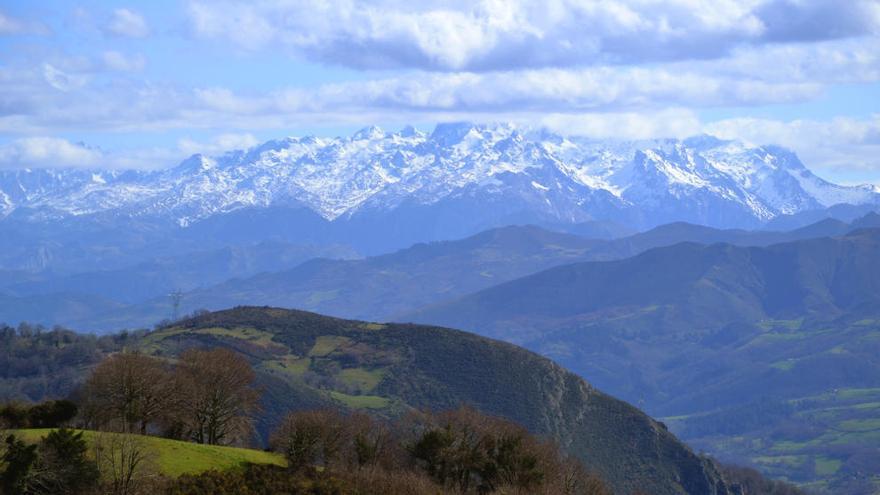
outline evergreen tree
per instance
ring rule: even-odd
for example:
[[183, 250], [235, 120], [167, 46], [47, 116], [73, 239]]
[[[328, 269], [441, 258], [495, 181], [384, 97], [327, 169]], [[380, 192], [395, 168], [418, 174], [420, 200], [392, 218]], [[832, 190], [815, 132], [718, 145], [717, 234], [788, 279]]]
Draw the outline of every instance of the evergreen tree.
[[4, 469], [0, 477], [0, 486], [5, 495], [18, 495], [28, 493], [31, 477], [31, 471], [38, 457], [36, 445], [27, 445], [23, 441], [16, 439], [14, 435], [10, 435], [5, 439], [6, 449], [1, 459]]
[[87, 458], [88, 446], [81, 432], [76, 432], [66, 428], [62, 428], [51, 432], [40, 442], [38, 450], [39, 484], [42, 492], [63, 495], [73, 495], [85, 492], [96, 484], [100, 476], [96, 464]]

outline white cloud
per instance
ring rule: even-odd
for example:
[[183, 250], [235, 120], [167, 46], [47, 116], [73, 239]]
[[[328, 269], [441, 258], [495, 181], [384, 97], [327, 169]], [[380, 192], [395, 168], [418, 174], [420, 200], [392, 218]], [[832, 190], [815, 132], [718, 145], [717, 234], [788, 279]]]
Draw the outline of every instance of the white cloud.
[[692, 111], [681, 108], [671, 108], [655, 112], [645, 113], [627, 112], [569, 114], [551, 114], [540, 117], [538, 121], [540, 125], [554, 132], [566, 135], [574, 135], [600, 139], [612, 139], [635, 140], [662, 138], [682, 138], [699, 134], [703, 127], [697, 115]]
[[119, 8], [114, 10], [110, 19], [105, 27], [105, 31], [110, 34], [123, 37], [138, 38], [144, 38], [150, 35], [150, 29], [144, 17], [139, 13], [130, 9], [124, 8]]
[[123, 72], [140, 72], [146, 67], [146, 59], [141, 55], [136, 55], [128, 56], [117, 51], [110, 50], [104, 52], [101, 57], [102, 67], [108, 70]]
[[196, 36], [226, 39], [248, 50], [284, 47], [314, 60], [358, 68], [413, 68], [447, 71], [478, 71], [719, 58], [739, 46], [754, 46], [775, 42], [800, 41], [806, 42], [874, 35], [880, 32], [880, 9], [876, 0], [666, 0], [481, 0], [474, 2], [406, 2], [391, 0], [359, 3], [348, 0], [260, 0], [253, 2], [192, 0], [188, 12], [191, 27]]
[[31, 34], [44, 35], [49, 33], [49, 29], [41, 23], [27, 21], [9, 16], [0, 10], [0, 35], [14, 35]]
[[186, 156], [198, 153], [209, 155], [222, 153], [231, 150], [247, 149], [259, 144], [259, 140], [253, 135], [249, 133], [238, 134], [234, 133], [227, 133], [216, 136], [208, 142], [201, 142], [188, 138], [178, 140], [178, 149]]
[[43, 74], [45, 81], [54, 88], [60, 91], [67, 92], [82, 87], [86, 82], [86, 78], [80, 75], [70, 74], [59, 69], [46, 62], [43, 66]]
[[15, 140], [7, 144], [0, 146], [0, 167], [8, 168], [43, 167], [88, 167], [100, 165], [103, 154], [98, 150], [87, 147], [80, 143], [72, 143], [64, 139], [49, 137], [29, 137]]
[[201, 142], [190, 138], [179, 139], [176, 147], [129, 148], [112, 151], [108, 151], [92, 147], [80, 142], [75, 143], [63, 138], [44, 136], [31, 136], [18, 139], [0, 145], [0, 169], [45, 168], [82, 168], [155, 170], [169, 167], [177, 164], [185, 157], [198, 153], [211, 155], [223, 153], [230, 150], [245, 149], [258, 145], [260, 141], [250, 133], [221, 133]]
[[[22, 133], [45, 132], [86, 127], [95, 130], [148, 130], [190, 128], [220, 128], [224, 130], [244, 130], [301, 125], [317, 119], [352, 121], [373, 113], [386, 120], [397, 115], [420, 121], [433, 120], [440, 114], [494, 114], [497, 121], [514, 114], [644, 113], [672, 108], [688, 108], [753, 105], [804, 101], [818, 96], [826, 86], [808, 77], [769, 79], [746, 76], [733, 70], [739, 62], [731, 62], [727, 71], [670, 66], [641, 67], [601, 67], [565, 70], [551, 69], [482, 73], [443, 73], [417, 72], [386, 78], [329, 83], [312, 88], [291, 87], [260, 93], [239, 93], [223, 87], [187, 88], [128, 80], [105, 81], [87, 76], [89, 72], [67, 72], [46, 63], [38, 81], [32, 71], [0, 68], [0, 132]], [[142, 60], [111, 52], [103, 54], [103, 67], [118, 70], [136, 70], [142, 67]], [[876, 67], [876, 54], [864, 58], [867, 64]], [[859, 78], [869, 74], [873, 69], [861, 71]], [[839, 68], [841, 64], [830, 64], [828, 68]]]

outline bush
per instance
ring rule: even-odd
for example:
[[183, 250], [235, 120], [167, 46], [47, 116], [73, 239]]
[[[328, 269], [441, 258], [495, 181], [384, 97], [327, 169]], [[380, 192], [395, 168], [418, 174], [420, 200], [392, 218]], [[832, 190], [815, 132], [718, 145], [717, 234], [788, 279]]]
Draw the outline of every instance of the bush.
[[771, 480], [764, 477], [757, 471], [751, 468], [735, 466], [722, 466], [722, 473], [725, 478], [734, 488], [738, 488], [743, 494], [754, 495], [805, 495], [805, 492], [793, 485], [784, 482]]
[[276, 466], [248, 465], [241, 470], [221, 472], [211, 471], [196, 475], [185, 475], [169, 482], [165, 490], [166, 495], [312, 495], [349, 494], [354, 492], [344, 490], [339, 482], [329, 477], [319, 477], [313, 472], [301, 472], [294, 475], [289, 471]]
[[358, 413], [345, 416], [333, 410], [297, 412], [289, 414], [272, 436], [272, 448], [286, 456], [291, 476], [316, 475], [345, 481], [344, 486], [355, 489], [355, 493], [514, 493], [598, 495], [607, 493], [600, 479], [588, 473], [579, 462], [562, 454], [555, 444], [539, 440], [514, 423], [480, 414], [470, 408], [440, 414], [418, 413], [390, 425]]

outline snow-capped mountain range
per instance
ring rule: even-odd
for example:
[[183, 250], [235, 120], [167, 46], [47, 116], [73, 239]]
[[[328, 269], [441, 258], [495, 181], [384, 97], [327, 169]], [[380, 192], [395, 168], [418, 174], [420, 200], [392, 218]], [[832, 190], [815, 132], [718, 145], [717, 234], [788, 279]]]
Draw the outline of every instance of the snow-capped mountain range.
[[876, 186], [840, 186], [821, 179], [805, 167], [793, 152], [776, 146], [749, 147], [741, 143], [702, 136], [688, 139], [626, 142], [569, 138], [543, 131], [523, 131], [510, 124], [478, 125], [462, 123], [438, 125], [430, 134], [408, 127], [390, 134], [372, 126], [345, 138], [290, 137], [213, 157], [194, 155], [175, 167], [157, 171], [54, 169], [0, 170], [0, 216], [35, 221], [102, 216], [170, 219], [183, 228], [217, 215], [247, 208], [305, 207], [329, 221], [342, 222], [362, 218], [406, 218], [410, 221], [460, 221], [479, 227], [526, 221], [579, 222], [590, 220], [609, 220], [643, 228], [671, 221], [687, 221], [720, 227], [755, 227], [781, 214], [790, 214], [840, 204], [880, 204], [880, 193]]

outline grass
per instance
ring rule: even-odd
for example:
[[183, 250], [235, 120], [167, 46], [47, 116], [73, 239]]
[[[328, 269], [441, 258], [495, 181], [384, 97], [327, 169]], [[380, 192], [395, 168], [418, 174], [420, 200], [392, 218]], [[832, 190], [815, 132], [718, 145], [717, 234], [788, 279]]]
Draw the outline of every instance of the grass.
[[863, 432], [880, 431], [880, 418], [872, 418], [870, 419], [852, 419], [843, 421], [839, 424], [839, 428], [847, 432]]
[[350, 339], [340, 336], [322, 336], [317, 337], [316, 342], [313, 347], [309, 352], [308, 355], [312, 357], [326, 357], [340, 347], [349, 343]]
[[298, 377], [302, 376], [308, 370], [310, 362], [309, 358], [302, 358], [292, 355], [287, 355], [282, 358], [276, 360], [264, 361], [261, 365], [263, 368], [274, 372], [278, 372]]
[[784, 371], [789, 371], [794, 368], [795, 364], [796, 364], [796, 360], [792, 359], [787, 359], [783, 361], [774, 362], [776, 363], [771, 364], [771, 367]]
[[799, 330], [802, 326], [804, 322], [803, 317], [798, 319], [790, 320], [765, 320], [758, 323], [759, 327], [766, 331], [777, 329], [783, 329], [793, 331]]
[[333, 300], [337, 298], [339, 294], [340, 290], [330, 290], [328, 291], [316, 291], [311, 293], [306, 299], [303, 303], [308, 307], [313, 307], [318, 305], [324, 302]]
[[782, 465], [794, 467], [801, 466], [807, 457], [798, 455], [780, 455], [778, 456], [759, 456], [754, 458], [754, 461], [759, 464], [766, 465]]
[[838, 471], [842, 464], [842, 461], [821, 456], [815, 459], [815, 471], [816, 475], [825, 477], [833, 475]]
[[369, 392], [376, 388], [385, 376], [385, 370], [381, 369], [376, 369], [370, 370], [363, 368], [348, 368], [340, 371], [336, 377], [347, 385], [356, 387], [362, 392]]
[[859, 326], [872, 326], [877, 324], [880, 323], [880, 321], [872, 319], [864, 319], [856, 322], [852, 325]]
[[247, 341], [264, 347], [268, 347], [272, 345], [279, 345], [273, 342], [273, 333], [246, 327], [232, 328], [212, 327], [193, 330], [191, 333], [210, 335], [221, 337], [229, 337]]
[[817, 438], [809, 441], [801, 442], [790, 441], [788, 440], [774, 442], [771, 448], [774, 451], [784, 453], [796, 453], [811, 446], [815, 446], [820, 445], [819, 439]]
[[[160, 474], [175, 477], [185, 474], [196, 474], [210, 470], [225, 470], [238, 468], [247, 463], [277, 465], [282, 467], [286, 464], [282, 456], [264, 451], [241, 448], [205, 445], [148, 436], [136, 436], [153, 455]], [[29, 429], [27, 430], [13, 430], [9, 431], [28, 443], [35, 443], [48, 434], [52, 429]], [[101, 433], [85, 430], [84, 437], [91, 447], [99, 435], [119, 435], [114, 433]]]
[[[793, 423], [809, 423], [823, 425], [823, 427], [808, 431], [798, 431], [796, 436], [783, 433], [776, 433], [759, 437], [750, 432], [736, 441], [731, 437], [706, 439], [709, 450], [735, 452], [773, 478], [785, 478], [821, 493], [841, 493], [833, 488], [850, 473], [849, 463], [854, 452], [873, 449], [880, 444], [880, 391], [876, 388], [841, 388], [828, 390], [823, 393], [787, 400], [793, 407], [791, 418]], [[866, 469], [875, 471], [876, 464], [868, 463]], [[678, 417], [677, 420], [686, 422], [690, 417]], [[782, 359], [778, 364], [788, 362]]]
[[387, 398], [378, 396], [362, 395], [350, 395], [335, 391], [330, 391], [329, 393], [332, 398], [342, 403], [348, 407], [355, 409], [382, 409], [388, 407], [391, 401]]
[[880, 396], [880, 388], [847, 388], [843, 389], [839, 389], [836, 396], [841, 399], [861, 399], [867, 397], [875, 397]]

